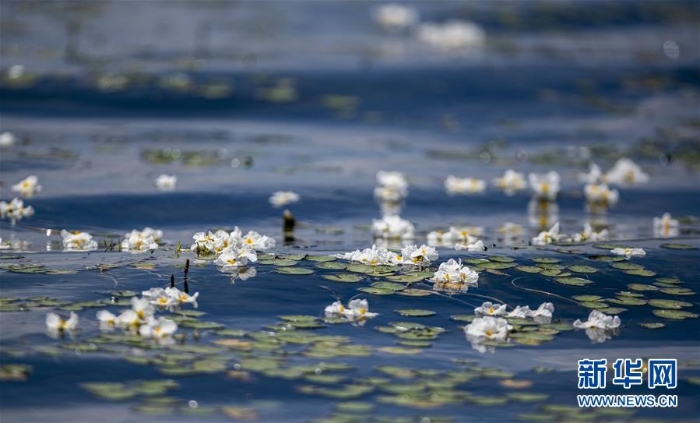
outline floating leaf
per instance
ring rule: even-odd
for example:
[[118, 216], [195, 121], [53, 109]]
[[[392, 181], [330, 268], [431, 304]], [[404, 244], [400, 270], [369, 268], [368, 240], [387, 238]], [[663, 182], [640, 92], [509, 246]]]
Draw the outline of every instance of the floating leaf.
[[534, 266], [524, 266], [520, 265], [522, 266], [517, 266], [516, 269], [517, 270], [527, 273], [539, 273], [543, 271], [544, 269], [540, 267]]
[[651, 285], [639, 284], [628, 284], [627, 287], [632, 290], [637, 291], [655, 291], [659, 290], [659, 288], [655, 286]]
[[549, 397], [549, 395], [545, 394], [530, 392], [510, 392], [505, 394], [509, 399], [520, 402], [538, 402], [547, 400]]
[[258, 264], [263, 265], [271, 265], [280, 267], [284, 267], [295, 266], [298, 262], [294, 260], [284, 259], [269, 259], [267, 260], [260, 260], [259, 259]]
[[295, 267], [279, 267], [275, 269], [276, 274], [277, 273], [283, 274], [298, 275], [307, 275], [312, 274], [315, 272], [312, 270], [307, 268]]
[[651, 322], [647, 323], [639, 323], [638, 325], [645, 328], [650, 329], [659, 329], [665, 327], [666, 325], [662, 323], [658, 322]]
[[409, 296], [416, 297], [428, 296], [432, 295], [431, 291], [420, 289], [416, 289], [409, 288], [396, 292], [399, 295]]
[[515, 261], [515, 259], [511, 257], [505, 256], [492, 256], [488, 257], [488, 260], [492, 262], [507, 263], [511, 263]]
[[276, 257], [280, 259], [298, 261], [302, 260], [306, 258], [306, 254], [276, 254]]
[[[423, 274], [415, 275], [407, 274], [402, 275], [397, 275], [387, 276], [387, 279], [394, 282], [411, 283], [421, 282], [427, 278]], [[428, 277], [434, 276], [431, 272]]]
[[606, 300], [612, 303], [621, 305], [634, 306], [639, 306], [647, 304], [647, 300], [633, 297], [619, 297]]
[[407, 286], [399, 283], [389, 282], [377, 282], [372, 284], [372, 287], [382, 289], [388, 289], [394, 291], [398, 291], [403, 289]]
[[670, 309], [680, 309], [684, 307], [690, 307], [694, 304], [690, 303], [681, 301], [660, 299], [650, 299], [648, 302], [649, 305], [659, 308]]
[[367, 287], [363, 287], [358, 289], [358, 291], [373, 295], [391, 295], [395, 293], [396, 293], [396, 291], [392, 289], [385, 288]]
[[348, 264], [337, 262], [332, 262], [328, 261], [330, 262], [322, 262], [317, 264], [316, 267], [321, 269], [336, 270], [342, 270], [346, 269], [347, 265]]
[[577, 295], [572, 297], [573, 299], [578, 301], [585, 302], [598, 301], [602, 299], [602, 297], [601, 296], [593, 295]]
[[611, 264], [611, 267], [621, 270], [629, 270], [642, 269], [645, 267], [643, 266], [635, 263], [625, 262], [618, 262]]
[[679, 250], [697, 250], [700, 249], [696, 246], [691, 245], [687, 244], [673, 243], [665, 243], [660, 245], [661, 248]]
[[423, 317], [432, 316], [436, 314], [434, 311], [421, 309], [398, 309], [400, 310], [395, 310], [393, 311], [403, 316], [412, 317]]
[[672, 295], [691, 296], [696, 294], [696, 292], [691, 290], [692, 289], [684, 288], [665, 288], [658, 290], [661, 292], [667, 294]]
[[589, 266], [581, 265], [571, 265], [573, 266], [568, 266], [568, 269], [574, 272], [579, 273], [586, 273], [588, 274], [593, 273], [597, 273], [597, 269], [594, 268]]
[[491, 262], [485, 262], [487, 263], [483, 263], [479, 264], [480, 267], [486, 269], [492, 269], [501, 270], [510, 268], [517, 267], [517, 263], [511, 263]]
[[365, 278], [357, 275], [351, 274], [332, 274], [330, 275], [324, 275], [324, 279], [326, 279], [335, 282], [351, 283], [355, 283], [359, 282]]
[[627, 311], [627, 309], [615, 307], [608, 307], [607, 309], [606, 307], [604, 313], [610, 315], [616, 315], [621, 313], [625, 311]]
[[532, 261], [542, 264], [553, 264], [558, 263], [561, 261], [559, 259], [546, 257], [540, 257], [538, 258], [533, 258]]
[[336, 257], [329, 255], [308, 255], [304, 258], [307, 260], [321, 263], [324, 262], [331, 262], [336, 260]]
[[579, 304], [584, 307], [591, 309], [604, 309], [609, 307], [608, 305], [602, 302], [597, 301], [594, 301], [590, 302], [580, 302]]
[[374, 409], [375, 405], [371, 403], [367, 402], [344, 402], [336, 404], [336, 408], [340, 411], [355, 413], [361, 413], [368, 412]]
[[677, 278], [657, 278], [656, 281], [661, 283], [668, 284], [682, 284], [682, 281]]
[[422, 350], [419, 348], [392, 347], [391, 347], [382, 347], [377, 350], [385, 353], [403, 355], [414, 355], [420, 353]]
[[699, 314], [692, 313], [687, 311], [679, 310], [658, 309], [654, 309], [653, 314], [659, 317], [667, 318], [668, 319], [681, 320], [689, 318], [697, 318]]
[[630, 270], [626, 270], [624, 273], [631, 275], [642, 276], [647, 277], [651, 277], [656, 275], [656, 273], [647, 269], [634, 269]]
[[584, 286], [592, 283], [593, 282], [586, 279], [585, 279], [573, 277], [561, 277], [553, 279], [557, 282], [564, 285], [577, 286]]

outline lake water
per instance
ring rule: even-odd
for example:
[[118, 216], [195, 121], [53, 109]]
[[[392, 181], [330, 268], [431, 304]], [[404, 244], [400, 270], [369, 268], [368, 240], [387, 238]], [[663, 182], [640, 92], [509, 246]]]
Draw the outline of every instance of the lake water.
[[[487, 37], [483, 47], [449, 52], [418, 41], [414, 30], [384, 31], [372, 19], [373, 2], [86, 1], [54, 2], [2, 1], [1, 10], [0, 132], [13, 132], [16, 142], [0, 149], [0, 201], [15, 198], [11, 186], [35, 174], [43, 190], [24, 200], [36, 213], [14, 224], [0, 220], [0, 417], [3, 422], [178, 421], [348, 422], [595, 421], [695, 421], [700, 413], [700, 344], [699, 337], [700, 157], [698, 8], [693, 2], [414, 2], [423, 22], [470, 20], [481, 25]], [[421, 274], [411, 268], [371, 269], [331, 257], [378, 243], [369, 230], [382, 211], [372, 195], [378, 170], [403, 172], [410, 186], [400, 214], [415, 226], [414, 244], [424, 244], [429, 231], [478, 226], [487, 251], [470, 252], [438, 246], [439, 259]], [[101, 308], [116, 313], [129, 308], [130, 298], [154, 287], [167, 287], [172, 274], [181, 290], [187, 259], [189, 293], [199, 292], [198, 306], [156, 311], [180, 324], [173, 343], [159, 343], [117, 330], [101, 331], [96, 314]], [[276, 238], [276, 248], [259, 255], [253, 278], [235, 278], [189, 251], [194, 233], [236, 226]], [[555, 310], [550, 324], [515, 319], [507, 341], [473, 345], [463, 330], [485, 300], [506, 303], [508, 308], [552, 302]], [[618, 186], [620, 201], [611, 208], [587, 208], [581, 174], [594, 161], [606, 172], [623, 156], [635, 160], [649, 177], [648, 183]], [[620, 358], [677, 358], [677, 389], [648, 388], [646, 384], [625, 389], [613, 382], [613, 362]], [[529, 189], [507, 196], [490, 182], [511, 168], [521, 173], [559, 171], [562, 189], [553, 203], [533, 201]], [[676, 408], [577, 408], [579, 394], [678, 395]], [[451, 257], [480, 272], [478, 285], [461, 294], [439, 291], [427, 278]], [[581, 232], [586, 222], [609, 231], [609, 240], [532, 246], [530, 240], [557, 222], [566, 235]], [[620, 316], [621, 326], [597, 342], [571, 325], [594, 309]], [[127, 232], [149, 226], [164, 231], [158, 250], [135, 255], [115, 247]], [[364, 297], [377, 315], [360, 325], [324, 316], [325, 306]], [[578, 390], [578, 359], [605, 359], [609, 364], [606, 389]], [[100, 245], [94, 252], [63, 252], [60, 230], [90, 232]], [[450, 196], [443, 187], [447, 175], [487, 180], [484, 194]], [[80, 317], [79, 330], [51, 337], [44, 322], [49, 311], [66, 317], [72, 310]], [[680, 223], [669, 237], [654, 230], [653, 219], [667, 212]], [[298, 192], [301, 201], [277, 208], [268, 201], [273, 191]], [[287, 207], [297, 219], [293, 240], [284, 240], [282, 211]], [[615, 246], [643, 248], [647, 255], [627, 260], [610, 252]], [[178, 176], [174, 191], [159, 191], [154, 182], [161, 173]], [[498, 231], [508, 221], [522, 228], [513, 238]]]

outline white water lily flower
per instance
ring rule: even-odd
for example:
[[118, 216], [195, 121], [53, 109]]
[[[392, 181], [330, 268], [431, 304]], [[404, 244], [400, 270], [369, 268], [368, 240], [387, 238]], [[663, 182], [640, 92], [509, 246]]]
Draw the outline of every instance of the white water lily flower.
[[13, 145], [16, 142], [17, 138], [13, 133], [5, 131], [7, 132], [4, 132], [0, 133], [0, 148], [9, 147]]
[[158, 249], [158, 245], [155, 240], [151, 232], [133, 230], [126, 234], [124, 239], [121, 244], [122, 251], [131, 251], [135, 253]]
[[374, 188], [374, 198], [383, 203], [394, 204], [400, 203], [406, 196], [407, 194], [390, 187], [379, 186]]
[[96, 316], [99, 322], [100, 330], [110, 330], [116, 325], [117, 321], [117, 316], [114, 314], [106, 310], [98, 311]]
[[419, 247], [415, 245], [406, 246], [402, 249], [401, 254], [400, 263], [405, 264], [414, 265], [422, 267], [427, 267], [434, 261], [438, 259], [439, 255], [435, 248], [423, 244]]
[[337, 317], [344, 314], [345, 308], [341, 301], [336, 301], [330, 305], [325, 307], [324, 312], [327, 318], [328, 317]]
[[532, 244], [541, 246], [549, 244], [554, 241], [558, 241], [561, 237], [559, 233], [559, 223], [557, 222], [547, 231], [543, 231], [536, 237], [532, 238]]
[[448, 51], [482, 47], [485, 42], [485, 31], [478, 25], [471, 22], [453, 20], [443, 24], [427, 23], [420, 25], [417, 34], [419, 40], [434, 47]]
[[533, 316], [533, 312], [534, 311], [530, 310], [529, 306], [517, 306], [517, 307], [506, 315], [507, 318], [517, 318], [524, 319]]
[[63, 247], [65, 251], [90, 251], [98, 249], [98, 244], [89, 233], [76, 231], [71, 233], [63, 229], [61, 232]]
[[163, 309], [167, 308], [170, 309], [174, 307], [179, 304], [178, 300], [168, 293], [166, 289], [160, 288], [152, 288], [148, 291], [142, 292], [142, 297], [148, 300], [150, 304], [158, 307]]
[[641, 248], [615, 248], [611, 250], [611, 253], [624, 256], [628, 259], [634, 256], [644, 257], [646, 254], [645, 250]]
[[237, 279], [244, 281], [254, 277], [257, 275], [257, 270], [253, 267], [249, 268], [245, 267], [241, 267], [239, 268], [227, 269], [223, 269], [219, 268], [219, 272], [220, 271], [230, 274], [231, 284], [234, 284]]
[[461, 260], [456, 261], [451, 259], [446, 262], [441, 263], [438, 269], [429, 280], [437, 284], [454, 284], [463, 285], [467, 288], [470, 286], [476, 286], [478, 283], [478, 273], [466, 266], [462, 265]]
[[449, 174], [444, 183], [445, 189], [449, 195], [462, 194], [472, 194], [483, 193], [486, 187], [486, 181], [470, 177], [466, 178], [459, 178]]
[[338, 254], [335, 257], [342, 259], [361, 263], [367, 265], [375, 266], [380, 265], [396, 265], [401, 263], [402, 259], [401, 255], [398, 255], [384, 248], [374, 245], [370, 248], [367, 248], [363, 250], [356, 250], [350, 253]]
[[545, 174], [540, 174], [530, 173], [528, 176], [531, 189], [535, 198], [547, 200], [551, 201], [555, 200], [560, 190], [560, 177], [557, 171], [551, 171]]
[[257, 262], [257, 255], [255, 251], [250, 248], [232, 246], [223, 251], [214, 262], [220, 269], [232, 269], [246, 266], [250, 262]]
[[343, 315], [347, 318], [352, 321], [362, 320], [368, 318], [376, 317], [379, 314], [369, 312], [368, 300], [364, 299], [353, 299], [348, 303], [348, 307], [344, 309]]
[[404, 193], [404, 197], [408, 189], [408, 183], [404, 177], [403, 173], [394, 171], [379, 171], [376, 176], [376, 179], [379, 186], [383, 187], [390, 188], [398, 192]]
[[179, 306], [183, 304], [192, 304], [194, 308], [198, 308], [197, 300], [199, 292], [194, 293], [196, 294], [191, 295], [185, 292], [181, 291], [177, 288], [173, 287], [171, 288], [169, 287], [164, 290], [166, 295], [171, 298], [174, 305]]
[[505, 304], [498, 305], [491, 302], [485, 302], [479, 307], [475, 308], [475, 314], [478, 316], [502, 316], [507, 314], [506, 307], [507, 309], [507, 305]]
[[138, 313], [132, 309], [124, 310], [115, 320], [115, 325], [124, 328], [122, 329], [133, 330], [139, 327], [143, 322]]
[[583, 322], [578, 318], [573, 324], [574, 327], [580, 329], [597, 328], [607, 330], [615, 329], [619, 328], [621, 321], [618, 316], [610, 316], [603, 313], [597, 310], [592, 310], [590, 313], [587, 321]]
[[604, 229], [600, 231], [593, 231], [592, 227], [590, 222], [585, 222], [583, 232], [575, 234], [572, 239], [576, 242], [595, 241], [600, 241], [607, 240], [609, 235], [608, 230]]
[[454, 244], [452, 240], [452, 236], [450, 232], [438, 231], [433, 231], [427, 234], [427, 241], [428, 245], [433, 246], [451, 246]]
[[163, 231], [161, 230], [154, 229], [149, 227], [145, 227], [141, 232], [142, 236], [145, 237], [153, 237], [154, 241], [157, 242], [161, 241], [161, 240], [163, 236]]
[[486, 250], [486, 248], [481, 240], [479, 240], [474, 243], [469, 244], [465, 244], [459, 243], [455, 244], [455, 250], [459, 251], [461, 250], [465, 250], [469, 252], [482, 252]]
[[148, 299], [142, 298], [132, 297], [130, 302], [133, 310], [136, 314], [138, 318], [142, 322], [153, 316], [155, 312], [155, 309]]
[[265, 251], [274, 248], [277, 242], [273, 238], [263, 235], [262, 235], [255, 231], [250, 231], [243, 237], [241, 230], [236, 226], [229, 236], [229, 243], [232, 245], [241, 245], [247, 248], [258, 251]]
[[413, 239], [415, 229], [412, 223], [396, 215], [386, 215], [381, 220], [373, 219], [372, 229], [371, 227], [372, 234], [375, 238], [392, 239]]
[[176, 323], [172, 320], [162, 317], [155, 318], [151, 317], [147, 322], [139, 327], [139, 333], [142, 337], [160, 339], [169, 337], [177, 331], [178, 327]]
[[588, 184], [597, 184], [602, 181], [604, 175], [598, 165], [594, 163], [589, 163], [589, 173], [580, 173], [578, 177], [579, 181]]
[[277, 191], [273, 193], [269, 199], [270, 204], [276, 207], [280, 207], [289, 204], [299, 202], [300, 198], [299, 194], [291, 191]]
[[0, 204], [0, 218], [6, 218], [10, 219], [13, 225], [16, 221], [20, 221], [22, 218], [31, 216], [34, 214], [34, 210], [32, 206], [25, 207], [23, 202], [20, 198], [15, 198], [9, 202], [1, 201]]
[[672, 219], [670, 213], [664, 213], [661, 218], [656, 217], [653, 219], [654, 231], [654, 236], [657, 237], [667, 238], [668, 237], [677, 237], [679, 234], [679, 221], [675, 219]]
[[384, 4], [373, 9], [371, 13], [373, 20], [379, 24], [383, 28], [387, 30], [401, 30], [413, 26], [418, 22], [419, 16], [418, 12], [414, 7], [398, 4]]
[[34, 175], [31, 175], [11, 187], [12, 191], [19, 192], [21, 196], [30, 197], [36, 193], [41, 191], [42, 187], [38, 183], [38, 177]]
[[79, 322], [79, 318], [75, 312], [71, 312], [68, 319], [64, 319], [56, 313], [48, 313], [46, 319], [46, 323], [47, 329], [51, 332], [58, 332], [71, 331], [76, 330]]
[[203, 232], [199, 232], [192, 236], [195, 242], [193, 243], [190, 249], [199, 256], [207, 256], [213, 254], [220, 254], [225, 250], [232, 245], [230, 234], [223, 230], [219, 230], [214, 233], [210, 232], [205, 233]]
[[590, 203], [603, 204], [609, 206], [613, 206], [618, 202], [619, 194], [616, 189], [610, 189], [607, 184], [589, 184], [585, 185], [584, 190], [587, 202]]
[[550, 323], [553, 315], [554, 309], [554, 305], [550, 302], [545, 302], [540, 305], [537, 310], [533, 311], [530, 317], [532, 317], [537, 323], [542, 324], [546, 324]]
[[522, 173], [518, 173], [511, 169], [508, 169], [502, 177], [494, 179], [493, 184], [498, 188], [504, 191], [505, 194], [509, 196], [513, 195], [516, 192], [524, 189], [528, 186]]
[[628, 158], [621, 158], [615, 163], [613, 167], [606, 175], [606, 181], [611, 184], [624, 185], [647, 183], [650, 177], [646, 173], [642, 171], [641, 167]]
[[157, 188], [161, 191], [174, 191], [177, 181], [177, 176], [173, 175], [162, 174], [156, 178], [155, 183]]
[[507, 320], [499, 317], [486, 316], [484, 317], [477, 317], [468, 325], [464, 329], [468, 338], [476, 340], [482, 340], [505, 341], [509, 333], [512, 329], [512, 326], [508, 324]]

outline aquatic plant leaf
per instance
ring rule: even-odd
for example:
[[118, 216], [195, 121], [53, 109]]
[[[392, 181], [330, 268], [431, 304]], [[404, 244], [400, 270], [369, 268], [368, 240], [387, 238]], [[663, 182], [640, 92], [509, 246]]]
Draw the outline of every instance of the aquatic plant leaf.
[[627, 270], [623, 272], [630, 275], [633, 275], [647, 277], [652, 277], [656, 275], [656, 273], [647, 269], [633, 269], [631, 270]]
[[692, 307], [694, 304], [682, 301], [661, 299], [650, 299], [648, 302], [649, 305], [659, 308], [670, 309], [680, 309], [684, 307]]
[[592, 267], [583, 265], [571, 265], [573, 266], [568, 266], [568, 269], [574, 272], [579, 273], [586, 273], [588, 274], [593, 273], [597, 273], [598, 270]]
[[592, 295], [576, 295], [572, 297], [573, 299], [578, 301], [585, 302], [597, 301], [602, 300], [602, 296]]
[[337, 258], [333, 256], [329, 255], [308, 255], [304, 258], [307, 260], [321, 263], [324, 262], [331, 262], [337, 260]]
[[682, 250], [697, 250], [700, 248], [699, 247], [692, 245], [688, 244], [674, 243], [665, 243], [660, 245], [659, 246], [659, 247], [667, 249]]
[[593, 283], [592, 281], [585, 279], [574, 277], [557, 277], [559, 278], [554, 278], [555, 281], [560, 284], [574, 286], [584, 286]]
[[423, 317], [432, 316], [436, 314], [436, 312], [430, 310], [418, 309], [399, 309], [393, 311], [403, 316], [418, 317]]
[[361, 282], [364, 278], [360, 276], [352, 274], [333, 274], [329, 275], [324, 275], [323, 278], [334, 282], [353, 283]]
[[432, 295], [431, 291], [422, 289], [418, 289], [409, 288], [398, 291], [397, 290], [396, 294], [406, 296], [419, 297], [428, 296]]
[[312, 274], [315, 272], [313, 270], [306, 268], [297, 267], [293, 267], [289, 266], [291, 267], [279, 267], [275, 269], [275, 273], [294, 275], [307, 275]]
[[358, 289], [358, 291], [373, 295], [391, 295], [397, 292], [393, 289], [385, 288], [367, 287], [363, 287]]
[[698, 314], [682, 310], [657, 309], [653, 309], [653, 314], [657, 316], [669, 319], [680, 320], [691, 318], [697, 318]]
[[666, 325], [662, 323], [658, 322], [649, 322], [647, 323], [638, 323], [639, 326], [649, 329], [659, 329], [665, 327]]
[[342, 270], [346, 269], [347, 265], [347, 264], [339, 262], [333, 262], [327, 261], [329, 262], [321, 262], [316, 265], [317, 268], [331, 270]]
[[543, 268], [535, 266], [517, 266], [516, 269], [522, 272], [529, 273], [539, 273], [545, 270]]

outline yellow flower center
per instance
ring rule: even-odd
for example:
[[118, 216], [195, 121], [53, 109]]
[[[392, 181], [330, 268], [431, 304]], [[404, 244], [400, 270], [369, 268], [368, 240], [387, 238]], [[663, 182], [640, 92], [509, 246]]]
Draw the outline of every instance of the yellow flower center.
[[493, 314], [495, 310], [494, 307], [490, 307], [488, 310], [488, 314]]
[[549, 190], [549, 184], [547, 183], [542, 183], [541, 185], [541, 189], [543, 194], [547, 194]]
[[361, 315], [364, 315], [366, 313], [367, 309], [365, 308], [360, 308], [359, 311]]
[[485, 334], [489, 337], [493, 335], [494, 334], [493, 330], [489, 329], [488, 328], [485, 332]]

